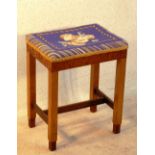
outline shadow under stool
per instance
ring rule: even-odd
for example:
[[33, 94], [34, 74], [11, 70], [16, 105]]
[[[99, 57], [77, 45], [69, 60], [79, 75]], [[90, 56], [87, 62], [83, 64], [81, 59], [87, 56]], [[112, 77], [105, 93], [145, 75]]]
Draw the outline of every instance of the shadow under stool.
[[[28, 119], [29, 127], [35, 127], [35, 123], [36, 113], [48, 124], [48, 130], [49, 150], [56, 150], [57, 132], [57, 123], [58, 113], [68, 112], [74, 110], [90, 107], [91, 112], [97, 112], [97, 105], [106, 103], [113, 111], [113, 133], [119, 133], [121, 125], [122, 119], [123, 99], [124, 93], [125, 73], [127, 52], [128, 44], [121, 38], [113, 34], [104, 28], [97, 24], [88, 25], [65, 29], [57, 30], [46, 32], [32, 34], [26, 35], [27, 55], [27, 99]], [[78, 67], [86, 65], [91, 65], [90, 88], [90, 100], [63, 106], [58, 108], [58, 72], [63, 70]], [[99, 64], [102, 62], [111, 61], [116, 59], [117, 63], [116, 68], [115, 93], [114, 96], [114, 101], [112, 100], [105, 94], [99, 89]], [[40, 61], [48, 70], [48, 110], [42, 110], [36, 103], [36, 59]]]

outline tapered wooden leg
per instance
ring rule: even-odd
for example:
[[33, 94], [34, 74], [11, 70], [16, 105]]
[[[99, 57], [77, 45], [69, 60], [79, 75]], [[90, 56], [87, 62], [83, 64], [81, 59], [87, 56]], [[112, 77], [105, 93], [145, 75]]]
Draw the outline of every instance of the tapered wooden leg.
[[[90, 84], [90, 99], [95, 99], [96, 97], [94, 93], [94, 90], [98, 88], [99, 82], [99, 63], [95, 64], [92, 64], [91, 67]], [[97, 110], [97, 106], [91, 106], [90, 109], [91, 112], [96, 112]]]
[[51, 72], [49, 69], [48, 74], [48, 135], [49, 145], [49, 149], [52, 151], [56, 150], [57, 131], [57, 119], [58, 103], [58, 72]]
[[35, 127], [35, 121], [36, 113], [35, 109], [36, 99], [36, 63], [35, 59], [30, 53], [29, 51], [28, 53], [28, 47], [27, 49], [27, 53], [26, 51], [27, 55], [27, 101], [28, 117], [28, 123], [30, 128]]
[[126, 62], [126, 58], [122, 58], [124, 59], [118, 59], [117, 62], [116, 74], [115, 87], [114, 103], [113, 118], [113, 133], [115, 133], [116, 134], [120, 132], [121, 125], [122, 119], [123, 104], [124, 92], [125, 78]]

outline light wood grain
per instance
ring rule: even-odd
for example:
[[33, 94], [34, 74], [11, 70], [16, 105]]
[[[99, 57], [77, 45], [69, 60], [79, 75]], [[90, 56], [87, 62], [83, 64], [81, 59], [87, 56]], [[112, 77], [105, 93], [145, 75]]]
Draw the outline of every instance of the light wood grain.
[[113, 123], [116, 127], [117, 126], [121, 125], [122, 119], [123, 105], [124, 91], [125, 79], [126, 63], [126, 58], [122, 58], [124, 59], [118, 59], [117, 62], [116, 74], [115, 87], [114, 102], [113, 118]]
[[[97, 97], [94, 92], [95, 89], [98, 89], [99, 83], [99, 63], [95, 64], [92, 64], [91, 67], [90, 82], [90, 99], [96, 99]], [[90, 109], [91, 112], [93, 112], [97, 111], [97, 106], [91, 106]]]
[[[117, 60], [116, 78], [114, 105], [110, 103], [109, 106], [113, 108], [113, 129], [114, 133], [120, 133], [120, 127], [122, 120], [123, 100], [124, 92], [125, 70], [127, 51], [127, 47], [122, 49], [115, 49], [108, 51], [104, 51], [96, 52], [77, 56], [63, 59], [63, 58], [58, 60], [52, 59], [48, 57], [40, 51], [35, 47], [31, 45], [27, 42], [27, 72], [28, 106], [28, 110], [29, 126], [31, 127], [35, 126], [35, 122], [36, 112], [35, 108], [36, 102], [36, 63], [35, 59], [39, 60], [48, 70], [48, 120], [44, 117], [48, 122], [48, 130], [49, 150], [56, 150], [57, 133], [58, 105], [58, 71], [86, 65], [91, 65], [90, 88], [90, 99], [97, 99], [97, 95], [95, 95], [95, 90], [98, 90], [99, 84], [99, 63], [112, 60]], [[90, 111], [94, 112], [98, 109], [94, 103], [93, 106], [90, 106]], [[41, 112], [39, 108], [38, 112], [42, 115], [43, 110]], [[69, 108], [74, 109], [73, 106], [69, 106]], [[69, 109], [65, 107], [63, 110]], [[80, 104], [80, 108], [82, 107]], [[78, 106], [79, 108], [79, 103]]]
[[48, 134], [49, 144], [54, 143], [52, 142], [56, 142], [57, 138], [57, 121], [58, 105], [58, 72], [51, 72], [51, 70], [49, 70], [48, 73]]
[[36, 61], [35, 59], [28, 50], [28, 47], [27, 49], [27, 53], [26, 51], [27, 59], [27, 109], [28, 113], [29, 125], [31, 127], [35, 126], [35, 121], [36, 113], [35, 109], [36, 99]]

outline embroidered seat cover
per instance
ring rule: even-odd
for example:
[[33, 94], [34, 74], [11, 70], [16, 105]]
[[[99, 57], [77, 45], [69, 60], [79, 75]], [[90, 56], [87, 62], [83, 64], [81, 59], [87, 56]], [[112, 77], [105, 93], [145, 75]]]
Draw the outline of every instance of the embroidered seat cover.
[[106, 50], [110, 50], [119, 48], [123, 47], [126, 48], [128, 43], [121, 38], [113, 34], [104, 28], [97, 24], [90, 24], [92, 25], [88, 25], [77, 27], [59, 30], [44, 32], [40, 33], [30, 34], [26, 36], [27, 41], [30, 43], [46, 55], [51, 58], [57, 59], [64, 58], [76, 55], [87, 54], [91, 52], [92, 53], [100, 51], [104, 52]]

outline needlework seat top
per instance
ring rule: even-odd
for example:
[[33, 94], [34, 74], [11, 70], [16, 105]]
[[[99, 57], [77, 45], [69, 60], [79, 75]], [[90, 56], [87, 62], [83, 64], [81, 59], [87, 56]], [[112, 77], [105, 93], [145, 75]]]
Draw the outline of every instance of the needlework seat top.
[[128, 45], [126, 41], [123, 39], [108, 31], [108, 30], [97, 24], [90, 24], [92, 25], [88, 25], [71, 28], [64, 29], [51, 31], [32, 34], [27, 35], [26, 38], [27, 42], [34, 46], [37, 49], [48, 57], [52, 59], [62, 59], [75, 56], [89, 54], [94, 54], [98, 52], [103, 52], [108, 50], [111, 51], [111, 50], [127, 48]]

